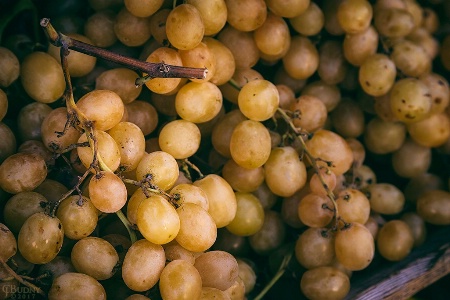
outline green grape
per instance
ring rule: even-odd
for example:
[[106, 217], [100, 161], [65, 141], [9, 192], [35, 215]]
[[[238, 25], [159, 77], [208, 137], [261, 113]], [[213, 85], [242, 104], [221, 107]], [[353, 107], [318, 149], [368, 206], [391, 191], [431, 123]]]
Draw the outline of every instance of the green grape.
[[172, 46], [181, 50], [188, 50], [197, 46], [201, 41], [204, 35], [205, 27], [200, 12], [194, 5], [188, 4], [181, 4], [172, 9], [167, 18], [166, 25], [166, 29], [167, 37]]
[[390, 261], [399, 261], [405, 258], [409, 254], [412, 249], [414, 244], [414, 240], [412, 232], [410, 228], [404, 221], [400, 220], [391, 220], [386, 223], [382, 226], [378, 232], [376, 240], [377, 244], [377, 249], [381, 255], [383, 257]]
[[[163, 62], [170, 65], [182, 66], [182, 62], [181, 57], [177, 50], [171, 48], [165, 47], [160, 47], [153, 51], [146, 59], [147, 62], [154, 63], [159, 63]], [[153, 78], [145, 82], [146, 85], [152, 92], [160, 94], [166, 94], [174, 92], [182, 81], [181, 78]], [[143, 76], [148, 75], [144, 73]]]
[[126, 285], [133, 291], [142, 292], [151, 288], [157, 283], [164, 268], [166, 260], [163, 246], [154, 244], [144, 239], [136, 241], [131, 247], [130, 247], [125, 256], [122, 267], [122, 277]]
[[28, 261], [35, 264], [44, 264], [49, 262], [57, 256], [63, 244], [64, 230], [60, 221], [57, 217], [50, 216], [42, 212], [38, 212], [30, 216], [23, 225], [18, 235], [18, 248], [23, 257]]
[[173, 260], [166, 265], [161, 273], [159, 283], [159, 290], [163, 299], [197, 299], [200, 297], [202, 289], [202, 279], [200, 274], [194, 266], [188, 262], [183, 260]]
[[[132, 70], [125, 68], [113, 68], [115, 69], [106, 70], [97, 76], [95, 80], [95, 90], [106, 90], [114, 92], [118, 95], [124, 104], [129, 103], [137, 99], [140, 94], [142, 90], [142, 86], [135, 87], [135, 80], [139, 77], [138, 73]], [[116, 105], [120, 108], [120, 103]]]
[[33, 52], [24, 58], [21, 64], [20, 73], [20, 77], [22, 85], [28, 95], [35, 100], [42, 103], [52, 103], [59, 99], [63, 95], [66, 85], [63, 72], [60, 64], [51, 55], [44, 52]]
[[108, 171], [101, 171], [90, 178], [88, 188], [89, 194], [89, 198], [92, 203], [99, 211], [107, 213], [111, 213], [116, 212], [122, 208], [125, 204], [127, 200], [127, 192], [126, 187], [120, 177], [113, 173]]
[[103, 280], [111, 278], [117, 270], [117, 266], [119, 262], [119, 257], [117, 252], [111, 244], [102, 238], [94, 237], [86, 237], [79, 240], [73, 247], [71, 253], [71, 261], [75, 268], [79, 273], [83, 273], [93, 277], [95, 280]]
[[195, 261], [194, 266], [198, 271], [201, 277], [203, 287], [212, 287], [224, 291], [232, 285], [238, 276], [239, 270], [237, 261], [235, 257], [227, 252], [218, 250], [213, 250], [200, 254]]
[[362, 89], [368, 94], [372, 96], [381, 96], [387, 94], [393, 85], [397, 74], [396, 67], [393, 61], [387, 56], [383, 54], [376, 53], [369, 56], [364, 60], [360, 66], [359, 73], [359, 82]]
[[178, 204], [179, 202], [180, 206], [187, 203], [191, 203], [196, 204], [203, 208], [204, 210], [208, 211], [209, 207], [209, 201], [206, 192], [202, 189], [190, 183], [181, 183], [174, 186], [170, 191], [170, 195], [178, 195], [179, 197]]
[[[225, 84], [232, 78], [235, 71], [236, 67], [235, 59], [231, 50], [227, 47], [221, 42], [215, 38], [209, 37], [204, 37], [203, 42], [207, 45], [209, 49], [212, 53], [214, 58], [215, 71], [213, 75], [209, 81], [215, 84], [220, 87], [221, 85]], [[197, 1], [203, 3], [209, 3], [212, 1]], [[217, 0], [222, 1], [224, 0]]]
[[[97, 144], [97, 160], [100, 156], [104, 164], [112, 171], [117, 170], [120, 164], [121, 157], [119, 147], [118, 145], [111, 135], [104, 131], [99, 130], [95, 130], [93, 135], [96, 140]], [[83, 165], [87, 168], [89, 168], [93, 162], [94, 156], [91, 142], [89, 147], [77, 147], [77, 153]], [[88, 142], [88, 133], [84, 133], [78, 140], [78, 143], [84, 143]]]
[[0, 239], [2, 246], [1, 250], [0, 251], [0, 260], [4, 262], [8, 261], [11, 257], [15, 255], [17, 251], [17, 243], [16, 239], [14, 235], [5, 224], [0, 223]]
[[68, 272], [58, 277], [54, 280], [50, 289], [48, 295], [49, 300], [59, 300], [82, 299], [89, 299], [87, 298], [97, 299], [101, 300], [106, 299], [106, 292], [103, 286], [96, 280], [92, 277], [88, 275], [79, 273], [72, 272]]
[[308, 299], [344, 299], [350, 290], [350, 281], [347, 275], [335, 267], [327, 266], [322, 266], [306, 271], [302, 276], [300, 285], [303, 293]]
[[272, 117], [278, 108], [279, 102], [279, 93], [274, 84], [266, 80], [253, 80], [244, 85], [241, 89], [238, 96], [238, 103], [240, 111], [249, 119], [255, 121], [264, 121]]
[[262, 25], [253, 32], [253, 37], [258, 48], [261, 52], [262, 55], [277, 56], [284, 56], [288, 49], [290, 45], [290, 38], [291, 38], [288, 26], [285, 20], [281, 17], [269, 12], [265, 21]]
[[295, 149], [289, 146], [284, 147], [277, 147], [271, 150], [269, 158], [264, 165], [265, 177], [265, 181], [270, 190], [276, 195], [284, 197], [289, 197], [302, 188], [306, 183], [307, 177], [305, 164], [300, 159]]
[[137, 210], [136, 219], [138, 228], [142, 235], [149, 241], [155, 244], [164, 244], [169, 242], [176, 237], [180, 229], [180, 219], [174, 207], [163, 197], [159, 195], [152, 195], [141, 202]]
[[64, 228], [64, 232], [65, 236], [71, 239], [76, 240], [86, 237], [94, 231], [97, 225], [98, 219], [98, 210], [87, 197], [76, 195], [72, 195], [65, 199], [59, 204], [56, 215], [60, 220]]
[[129, 12], [124, 6], [117, 14], [114, 21], [114, 32], [120, 42], [127, 46], [132, 47], [142, 46], [151, 36], [151, 34], [148, 17], [144, 18], [138, 17]]
[[269, 159], [271, 148], [271, 138], [268, 129], [260, 122], [252, 120], [246, 120], [239, 123], [235, 128], [232, 133], [230, 141], [230, 152], [231, 156], [236, 163], [242, 167], [250, 169], [261, 167]]
[[341, 229], [336, 233], [335, 242], [335, 251], [337, 260], [346, 268], [353, 271], [361, 270], [367, 267], [372, 262], [375, 252], [375, 248], [374, 239], [370, 231], [362, 224], [355, 222], [346, 227]]
[[44, 212], [44, 208], [48, 205], [48, 201], [42, 194], [32, 191], [30, 192], [21, 192], [11, 197], [5, 204], [3, 214], [5, 223], [11, 231], [18, 235], [20, 229], [28, 217], [38, 212]]
[[334, 235], [325, 228], [308, 228], [297, 239], [295, 246], [295, 256], [299, 263], [305, 268], [310, 269], [328, 265], [332, 263], [335, 257], [334, 240]]
[[284, 57], [282, 58], [282, 62], [287, 74], [296, 79], [306, 79], [313, 75], [317, 69], [319, 65], [319, 54], [314, 44], [307, 37], [297, 36], [293, 36], [291, 39], [291, 43], [288, 51]]
[[225, 26], [227, 19], [227, 13], [228, 15], [226, 4], [224, 0], [205, 1], [199, 0], [187, 0], [186, 3], [195, 6], [199, 12], [202, 18], [205, 29], [204, 34], [206, 36], [213, 36], [219, 32]]
[[42, 156], [38, 154], [17, 153], [10, 156], [3, 161], [0, 166], [0, 188], [9, 193], [14, 194], [22, 192], [31, 191], [41, 184], [45, 179], [48, 172], [46, 164]]
[[179, 170], [177, 162], [173, 156], [166, 152], [162, 151], [156, 151], [144, 155], [144, 156], [139, 163], [136, 169], [136, 176], [137, 180], [141, 180], [145, 178], [149, 179], [151, 183], [163, 190], [168, 190], [173, 187], [179, 175]]
[[[222, 105], [222, 95], [219, 89], [215, 84], [208, 82], [204, 82], [200, 83], [196, 82], [189, 82], [180, 89], [177, 94], [175, 100], [175, 107], [178, 114], [182, 119], [195, 123], [203, 123], [211, 120], [220, 112]], [[195, 106], [191, 104], [195, 102]]]
[[176, 159], [185, 159], [195, 154], [200, 146], [201, 135], [200, 130], [196, 124], [185, 120], [181, 119], [169, 122], [162, 127], [159, 134], [159, 145], [162, 151], [164, 151], [172, 155]]
[[249, 236], [254, 234], [259, 231], [262, 227], [264, 222], [264, 210], [258, 198], [251, 193], [247, 193], [237, 192], [236, 194], [237, 209], [235, 217], [226, 227], [231, 233], [241, 236]]
[[176, 210], [180, 220], [180, 229], [175, 239], [184, 248], [193, 252], [203, 252], [210, 248], [215, 242], [217, 235], [217, 228], [214, 220], [208, 212], [199, 205], [192, 203], [185, 203]]
[[128, 172], [137, 168], [137, 166], [145, 153], [145, 138], [142, 131], [140, 129], [136, 124], [129, 122], [120, 122], [112, 128], [107, 132], [114, 140], [119, 148], [120, 156], [120, 164], [119, 169], [125, 172]]

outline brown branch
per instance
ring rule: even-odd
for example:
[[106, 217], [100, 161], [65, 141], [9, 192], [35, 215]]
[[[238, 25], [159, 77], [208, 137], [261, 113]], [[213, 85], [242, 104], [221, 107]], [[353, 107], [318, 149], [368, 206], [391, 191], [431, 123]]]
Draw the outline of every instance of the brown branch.
[[121, 55], [71, 38], [56, 31], [48, 18], [41, 19], [40, 24], [46, 31], [51, 43], [60, 48], [64, 43], [70, 49], [92, 56], [104, 59], [127, 66], [128, 68], [148, 74], [150, 78], [189, 78], [202, 79], [206, 78], [207, 70], [206, 68], [194, 68], [171, 65], [165, 64], [164, 62], [158, 63], [152, 63], [139, 60]]
[[25, 280], [14, 271], [6, 262], [1, 259], [0, 258], [0, 263], [5, 270], [20, 283], [41, 295], [44, 296], [46, 295], [42, 289], [35, 285]]

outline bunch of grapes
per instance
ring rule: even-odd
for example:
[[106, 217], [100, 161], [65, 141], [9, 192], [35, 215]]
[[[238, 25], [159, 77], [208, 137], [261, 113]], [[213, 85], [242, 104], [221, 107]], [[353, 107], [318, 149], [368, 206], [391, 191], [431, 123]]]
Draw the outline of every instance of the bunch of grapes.
[[[389, 0], [248, 0], [172, 1], [156, 0], [94, 0], [61, 2], [49, 0], [45, 7], [33, 6], [35, 17], [51, 17], [41, 23], [48, 35], [35, 34], [34, 39], [13, 26], [3, 32], [0, 50], [0, 300], [34, 296], [49, 299], [268, 299], [274, 298], [344, 299], [351, 290], [351, 277], [381, 261], [400, 262], [425, 241], [430, 229], [450, 224], [450, 91], [447, 77], [450, 73], [450, 37], [449, 26], [450, 6], [447, 1]], [[202, 76], [168, 76], [176, 66], [201, 71]], [[135, 67], [137, 59], [160, 66], [152, 74]], [[73, 50], [74, 41], [82, 43], [84, 51]], [[108, 61], [112, 53], [121, 53], [115, 62]], [[98, 56], [98, 47], [110, 50]]]

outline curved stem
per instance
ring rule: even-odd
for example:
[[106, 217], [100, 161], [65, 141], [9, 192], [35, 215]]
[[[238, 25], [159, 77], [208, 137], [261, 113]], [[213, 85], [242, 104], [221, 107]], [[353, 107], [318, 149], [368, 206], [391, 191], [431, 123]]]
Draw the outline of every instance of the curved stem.
[[120, 209], [116, 213], [116, 214], [119, 218], [126, 228], [129, 234], [131, 242], [132, 243], [136, 242], [137, 240], [136, 234], [132, 228], [132, 225]]
[[37, 286], [25, 280], [20, 276], [12, 269], [9, 266], [3, 259], [0, 259], [0, 263], [5, 270], [20, 283], [29, 288], [33, 291], [45, 297], [46, 296], [43, 290], [41, 289]]

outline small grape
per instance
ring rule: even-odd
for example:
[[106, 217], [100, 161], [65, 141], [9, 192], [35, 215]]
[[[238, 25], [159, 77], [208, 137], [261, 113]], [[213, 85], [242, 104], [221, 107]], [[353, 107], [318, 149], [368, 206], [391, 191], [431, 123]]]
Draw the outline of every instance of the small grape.
[[48, 298], [51, 300], [59, 300], [82, 299], [86, 299], [90, 298], [95, 299], [106, 299], [106, 292], [103, 286], [96, 280], [92, 277], [85, 274], [72, 272], [68, 272], [56, 278], [53, 282], [48, 294]]

